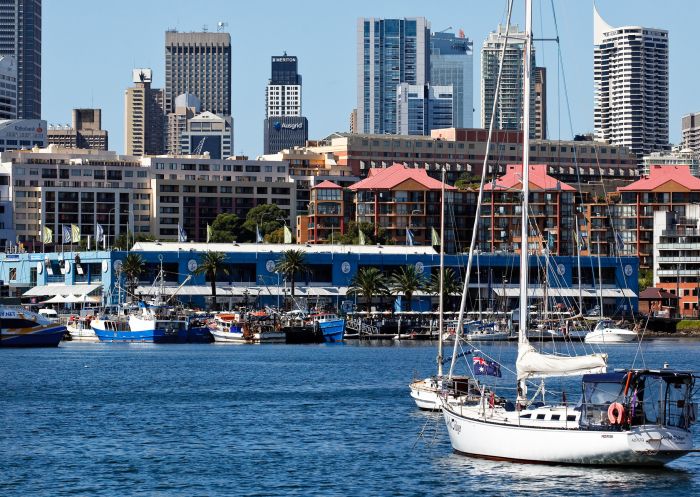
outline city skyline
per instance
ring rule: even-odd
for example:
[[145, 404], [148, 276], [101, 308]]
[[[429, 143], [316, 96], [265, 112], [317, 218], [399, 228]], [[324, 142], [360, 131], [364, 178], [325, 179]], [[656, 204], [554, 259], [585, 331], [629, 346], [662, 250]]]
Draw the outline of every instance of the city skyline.
[[[129, 30], [141, 35], [128, 38], [118, 31], [119, 21], [107, 26], [102, 19], [119, 20], [127, 10], [128, 1], [118, 5], [107, 4], [91, 19], [89, 4], [83, 0], [60, 5], [46, 2], [43, 14], [43, 117], [50, 123], [64, 123], [72, 108], [93, 107], [102, 108], [104, 127], [112, 136], [113, 149], [122, 152], [124, 122], [123, 93], [130, 84], [129, 76], [133, 67], [152, 67], [154, 72], [154, 87], [162, 87], [164, 79], [163, 41], [165, 30], [200, 31], [204, 23], [214, 32], [219, 21], [227, 22], [232, 44], [232, 114], [237, 123], [235, 152], [255, 156], [262, 153], [262, 121], [264, 117], [264, 93], [269, 74], [269, 57], [285, 50], [298, 56], [300, 61], [299, 71], [304, 74], [304, 106], [310, 125], [309, 138], [322, 138], [335, 131], [348, 131], [348, 114], [356, 106], [356, 22], [359, 17], [398, 17], [425, 16], [434, 31], [463, 29], [466, 36], [479, 45], [503, 18], [504, 3], [466, 6], [452, 1], [433, 9], [420, 2], [407, 2], [399, 6], [359, 2], [346, 8], [326, 13], [323, 24], [314, 23], [313, 18], [302, 13], [313, 5], [276, 19], [252, 7], [212, 1], [193, 12], [187, 2], [169, 2], [166, 10], [159, 1], [138, 6], [142, 16], [129, 18]], [[681, 116], [700, 110], [700, 97], [693, 89], [693, 65], [683, 63], [692, 59], [690, 20], [700, 7], [689, 0], [675, 9], [663, 9], [652, 3], [597, 1], [602, 16], [613, 25], [639, 25], [669, 30], [670, 44], [670, 141], [679, 143]], [[557, 19], [562, 39], [562, 53], [572, 111], [573, 133], [593, 132], [593, 8], [590, 2], [580, 4], [557, 4]], [[536, 41], [537, 64], [548, 67], [549, 138], [570, 138], [563, 92], [557, 90], [556, 46]], [[554, 36], [549, 6], [545, 6], [541, 16], [535, 14], [535, 29], [545, 37]], [[480, 59], [474, 59], [474, 123], [479, 122]], [[65, 28], [77, 15], [90, 20], [79, 33], [68, 32]], [[62, 56], [66, 48], [80, 46], [79, 55], [68, 60]], [[517, 3], [512, 22], [516, 23], [522, 20], [522, 6]], [[557, 92], [561, 103], [561, 127], [557, 118]], [[84, 39], [100, 39], [103, 43], [85, 44]], [[259, 36], [261, 29], [276, 36]], [[65, 73], [82, 75], [75, 78], [66, 78]], [[540, 31], [540, 18], [544, 21], [545, 29]], [[84, 60], [95, 62], [88, 67]]]

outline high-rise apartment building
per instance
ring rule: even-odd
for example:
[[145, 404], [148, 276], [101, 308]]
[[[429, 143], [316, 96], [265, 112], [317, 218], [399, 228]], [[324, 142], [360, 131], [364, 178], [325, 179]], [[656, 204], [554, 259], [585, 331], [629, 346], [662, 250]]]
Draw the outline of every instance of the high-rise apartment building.
[[271, 78], [266, 88], [266, 118], [264, 122], [264, 154], [271, 154], [298, 146], [304, 146], [308, 137], [308, 120], [302, 116], [302, 78], [298, 71], [298, 61], [296, 56], [289, 56], [285, 54], [281, 56], [273, 56], [271, 60]]
[[54, 144], [66, 148], [75, 148], [99, 150], [107, 151], [109, 147], [108, 140], [108, 131], [101, 128], [101, 109], [72, 109], [72, 126], [52, 126], [48, 131], [47, 136], [49, 144]]
[[0, 56], [0, 119], [17, 119], [17, 68], [15, 56], [7, 55], [9, 56]]
[[453, 118], [453, 126], [460, 128], [471, 128], [473, 124], [473, 42], [464, 36], [464, 33], [460, 30], [458, 37], [453, 33], [432, 33], [431, 37], [430, 68], [430, 85], [445, 86], [452, 85], [455, 112]]
[[667, 149], [669, 140], [669, 100], [668, 31], [636, 26], [612, 27], [603, 20], [594, 7], [594, 75], [595, 95], [594, 122], [596, 138], [611, 144], [628, 146], [639, 158], [654, 151]]
[[180, 140], [182, 135], [187, 129], [187, 124], [190, 119], [201, 112], [201, 103], [197, 97], [191, 94], [183, 94], [175, 98], [175, 111], [167, 114], [167, 153], [176, 155], [181, 153], [181, 147]]
[[433, 129], [452, 128], [455, 119], [456, 109], [453, 85], [440, 86], [426, 85], [409, 85], [403, 82], [397, 89], [397, 133], [404, 135], [429, 135]]
[[430, 83], [430, 34], [428, 21], [422, 17], [398, 19], [360, 18], [357, 24], [357, 95], [358, 99], [357, 112], [358, 133], [385, 134], [395, 134], [397, 118], [397, 88], [400, 83], [421, 86]]
[[682, 147], [690, 149], [696, 154], [700, 154], [700, 113], [692, 113], [694, 114], [689, 114], [682, 117]]
[[166, 31], [165, 36], [165, 103], [166, 113], [174, 112], [175, 108], [175, 97], [185, 93], [191, 93], [201, 100], [202, 110], [225, 116], [231, 116], [231, 39], [229, 33], [219, 32], [195, 32], [183, 33], [175, 31]]
[[[499, 25], [495, 32], [491, 32], [482, 45], [481, 106], [481, 128], [489, 128], [491, 120], [494, 99], [496, 95], [496, 85], [498, 76], [500, 59], [504, 43], [506, 44], [500, 90], [498, 97], [495, 118], [495, 129], [508, 130], [523, 130], [523, 98], [525, 33], [520, 31], [517, 25], [511, 26], [507, 33], [504, 26]], [[530, 78], [531, 105], [529, 129], [531, 138], [535, 133], [535, 77]], [[535, 68], [535, 51], [533, 47], [532, 52], [531, 69], [533, 77]]]
[[129, 155], [159, 155], [165, 153], [165, 135], [164, 90], [151, 88], [152, 72], [148, 67], [141, 69], [134, 69], [132, 73], [134, 86], [126, 90], [125, 97], [125, 153]]
[[547, 96], [546, 73], [546, 67], [536, 67], [534, 74], [535, 84], [534, 82], [535, 100], [534, 104], [535, 116], [535, 125], [534, 138], [537, 139], [543, 140], [547, 139]]
[[41, 53], [42, 31], [42, 9], [41, 0], [0, 0], [0, 56], [12, 55], [16, 58], [17, 68], [17, 117], [21, 119], [41, 119]]

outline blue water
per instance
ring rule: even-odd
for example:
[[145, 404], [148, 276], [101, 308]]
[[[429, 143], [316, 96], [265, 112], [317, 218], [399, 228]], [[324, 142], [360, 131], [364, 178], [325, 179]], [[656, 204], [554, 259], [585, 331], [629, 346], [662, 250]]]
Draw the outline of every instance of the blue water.
[[[647, 471], [525, 465], [472, 459], [453, 454], [440, 417], [418, 411], [408, 395], [407, 385], [414, 374], [427, 375], [433, 371], [434, 345], [424, 344], [349, 344], [242, 346], [192, 345], [68, 344], [52, 350], [0, 350], [2, 389], [0, 396], [0, 495], [184, 495], [388, 495], [399, 496], [450, 495], [542, 495], [613, 496], [700, 495], [700, 456], [689, 455], [663, 470]], [[649, 366], [660, 366], [665, 359], [675, 366], [700, 368], [700, 341], [657, 341], [646, 344], [644, 358]], [[635, 345], [611, 347], [611, 363], [626, 367], [635, 355]], [[488, 351], [504, 361], [514, 358], [513, 345]]]

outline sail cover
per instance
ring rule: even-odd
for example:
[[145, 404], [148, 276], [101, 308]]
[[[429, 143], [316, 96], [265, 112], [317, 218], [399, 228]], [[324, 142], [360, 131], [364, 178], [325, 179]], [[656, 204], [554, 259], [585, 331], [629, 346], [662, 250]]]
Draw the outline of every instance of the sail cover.
[[516, 366], [518, 380], [537, 377], [574, 376], [595, 373], [606, 373], [607, 354], [600, 354], [596, 353], [582, 356], [559, 356], [541, 353], [527, 343], [520, 343]]

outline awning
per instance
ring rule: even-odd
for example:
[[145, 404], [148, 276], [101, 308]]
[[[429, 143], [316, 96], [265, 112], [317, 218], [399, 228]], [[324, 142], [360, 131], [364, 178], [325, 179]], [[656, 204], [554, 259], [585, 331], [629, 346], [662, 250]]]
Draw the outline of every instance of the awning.
[[66, 303], [66, 298], [60, 295], [56, 295], [40, 303], [44, 304]]
[[[251, 286], [229, 285], [217, 283], [217, 297], [241, 297], [247, 294], [251, 297], [264, 296], [278, 296], [290, 295], [291, 291], [291, 287], [263, 286]], [[323, 286], [295, 286], [295, 297], [337, 297], [347, 295], [348, 287], [344, 286], [339, 287]], [[164, 295], [171, 296], [175, 294], [178, 296], [202, 296], [207, 297], [211, 296], [211, 287], [208, 283], [207, 285], [187, 285], [180, 287], [171, 285], [163, 287], [163, 291]], [[135, 289], [135, 295], [149, 296], [159, 293], [159, 287], [145, 286], [140, 286]]]
[[[579, 294], [578, 288], [549, 288], [546, 296], [554, 298], [578, 298]], [[637, 296], [632, 290], [628, 289], [611, 288], [607, 288], [602, 290], [602, 298], [636, 298]], [[503, 296], [512, 298], [520, 296], [520, 289], [517, 287], [509, 287], [505, 288], [499, 287], [494, 287], [493, 290], [497, 296]], [[583, 298], [600, 298], [601, 294], [601, 290], [591, 288], [585, 289], [585, 288], [580, 291]], [[529, 287], [528, 292], [530, 298], [544, 298], [544, 289], [541, 287]]]
[[23, 294], [24, 297], [41, 296], [66, 295], [71, 295], [82, 296], [87, 295], [102, 287], [102, 284], [88, 284], [66, 285], [57, 284], [55, 285], [40, 285], [32, 288]]

